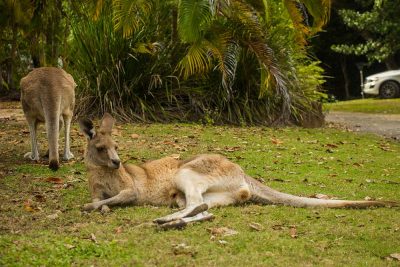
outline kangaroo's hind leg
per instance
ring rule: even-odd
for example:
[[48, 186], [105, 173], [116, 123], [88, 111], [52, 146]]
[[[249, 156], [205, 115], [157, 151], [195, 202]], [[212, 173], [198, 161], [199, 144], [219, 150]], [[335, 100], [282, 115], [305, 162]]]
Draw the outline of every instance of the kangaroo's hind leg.
[[202, 194], [208, 189], [208, 185], [206, 180], [204, 176], [192, 170], [188, 169], [182, 169], [177, 173], [175, 181], [178, 189], [182, 191], [185, 195], [186, 207], [182, 210], [169, 215], [154, 220], [154, 222], [159, 223], [164, 223], [176, 220], [187, 217], [191, 217], [196, 215], [207, 210], [208, 208], [207, 204], [204, 202]]
[[38, 122], [36, 118], [28, 116], [26, 116], [29, 128], [31, 140], [31, 152], [27, 152], [24, 156], [26, 158], [37, 161], [39, 160], [39, 156], [37, 140], [37, 130]]
[[64, 127], [65, 133], [65, 137], [64, 135], [65, 141], [64, 152], [63, 159], [67, 161], [75, 157], [74, 156], [71, 152], [70, 149], [70, 128], [72, 117], [72, 112], [64, 114], [63, 115]]

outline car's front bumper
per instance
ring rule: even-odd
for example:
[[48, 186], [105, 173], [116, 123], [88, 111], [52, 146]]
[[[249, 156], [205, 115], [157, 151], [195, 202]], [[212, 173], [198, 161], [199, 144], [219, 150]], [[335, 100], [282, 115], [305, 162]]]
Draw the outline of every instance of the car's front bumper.
[[374, 81], [368, 81], [370, 82], [366, 82], [363, 87], [363, 92], [364, 94], [375, 95], [379, 95], [379, 86], [378, 82]]

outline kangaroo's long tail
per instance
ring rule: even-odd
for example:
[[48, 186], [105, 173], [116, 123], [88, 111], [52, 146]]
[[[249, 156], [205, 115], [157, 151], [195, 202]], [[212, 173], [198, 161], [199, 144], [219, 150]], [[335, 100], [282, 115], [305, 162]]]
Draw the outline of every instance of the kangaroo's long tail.
[[280, 204], [289, 206], [300, 207], [315, 207], [338, 208], [360, 208], [375, 207], [394, 206], [398, 206], [399, 203], [391, 201], [361, 201], [339, 200], [330, 200], [302, 197], [297, 196], [280, 192], [273, 189], [263, 184], [252, 177], [246, 176], [246, 181], [250, 187], [251, 197], [250, 201], [261, 204]]

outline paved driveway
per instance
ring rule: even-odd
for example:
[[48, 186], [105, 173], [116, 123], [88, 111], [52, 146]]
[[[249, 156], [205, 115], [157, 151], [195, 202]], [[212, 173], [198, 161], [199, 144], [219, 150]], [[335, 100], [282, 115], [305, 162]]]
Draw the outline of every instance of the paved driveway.
[[373, 133], [387, 137], [395, 140], [400, 141], [400, 115], [386, 114], [372, 114], [364, 113], [348, 112], [344, 112], [330, 111], [326, 116], [326, 122], [338, 124], [346, 126], [354, 131], [367, 132]]

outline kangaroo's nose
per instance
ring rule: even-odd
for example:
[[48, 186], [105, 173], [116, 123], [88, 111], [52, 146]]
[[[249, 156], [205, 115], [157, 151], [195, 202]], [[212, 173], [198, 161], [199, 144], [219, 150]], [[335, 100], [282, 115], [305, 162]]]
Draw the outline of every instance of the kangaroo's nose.
[[119, 166], [120, 164], [120, 160], [118, 159], [113, 159], [111, 160], [114, 165]]

